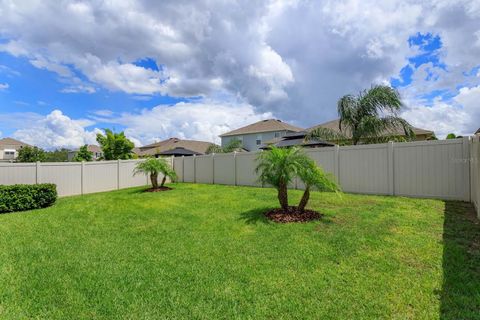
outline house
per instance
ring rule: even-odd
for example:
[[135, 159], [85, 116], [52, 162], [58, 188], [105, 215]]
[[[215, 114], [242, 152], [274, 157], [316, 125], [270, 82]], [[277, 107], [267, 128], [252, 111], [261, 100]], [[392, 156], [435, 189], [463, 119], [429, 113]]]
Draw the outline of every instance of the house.
[[[103, 152], [100, 146], [96, 145], [87, 145], [87, 150], [91, 152], [92, 152], [94, 161], [101, 160], [99, 159], [103, 158]], [[80, 150], [76, 149], [78, 150], [69, 151], [68, 154], [68, 161], [72, 161], [75, 156], [78, 152]]]
[[18, 156], [18, 154], [19, 150], [26, 146], [30, 146], [30, 145], [15, 139], [6, 137], [8, 138], [6, 138], [0, 139], [0, 161], [11, 161], [15, 160]]
[[480, 128], [478, 129], [477, 130], [474, 134], [478, 136], [479, 134], [480, 136]]
[[153, 143], [145, 146], [140, 147], [138, 154], [140, 156], [153, 156], [157, 157], [162, 156], [184, 156], [201, 155], [205, 154], [207, 150], [213, 143], [204, 141], [190, 140], [184, 140], [177, 138], [169, 138], [169, 139], [158, 142]]
[[[329, 129], [342, 134], [350, 138], [351, 134], [348, 129], [344, 129], [340, 130], [339, 127], [339, 119], [330, 121], [311, 127], [305, 131], [310, 132], [313, 130], [321, 127]], [[413, 127], [412, 128], [416, 136], [414, 140], [419, 141], [429, 140], [434, 137], [434, 131]], [[394, 136], [405, 137], [405, 134], [403, 128], [399, 127], [391, 131], [387, 131], [382, 135], [387, 136]]]
[[268, 149], [272, 146], [279, 147], [277, 148], [298, 146], [300, 147], [309, 148], [328, 147], [336, 145], [326, 141], [314, 139], [310, 140], [306, 140], [307, 131], [299, 131], [301, 132], [289, 133], [282, 137], [273, 139], [265, 142], [260, 148], [264, 150]]
[[276, 119], [266, 119], [234, 130], [220, 135], [222, 147], [225, 147], [231, 140], [236, 139], [240, 140], [244, 149], [248, 151], [258, 151], [265, 142], [277, 138], [285, 137], [287, 134], [299, 132], [303, 131], [304, 129], [294, 126]]

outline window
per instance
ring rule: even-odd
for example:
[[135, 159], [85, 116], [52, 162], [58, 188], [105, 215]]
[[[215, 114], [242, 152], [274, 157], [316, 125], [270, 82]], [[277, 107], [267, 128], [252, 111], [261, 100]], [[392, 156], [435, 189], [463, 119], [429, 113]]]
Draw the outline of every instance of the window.
[[281, 134], [280, 132], [275, 132], [274, 135], [275, 138], [279, 138]]
[[256, 145], [261, 145], [262, 143], [262, 135], [260, 134], [258, 134], [256, 138]]
[[14, 151], [5, 151], [5, 155], [8, 155], [13, 156], [14, 155]]

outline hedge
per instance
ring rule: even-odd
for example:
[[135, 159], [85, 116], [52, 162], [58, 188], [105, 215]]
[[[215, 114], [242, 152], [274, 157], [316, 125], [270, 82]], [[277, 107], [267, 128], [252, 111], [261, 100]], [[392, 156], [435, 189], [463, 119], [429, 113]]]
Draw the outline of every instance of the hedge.
[[19, 184], [7, 186], [0, 185], [0, 213], [20, 211], [43, 208], [50, 206], [56, 201], [57, 196], [56, 185], [54, 184], [42, 184], [28, 185]]

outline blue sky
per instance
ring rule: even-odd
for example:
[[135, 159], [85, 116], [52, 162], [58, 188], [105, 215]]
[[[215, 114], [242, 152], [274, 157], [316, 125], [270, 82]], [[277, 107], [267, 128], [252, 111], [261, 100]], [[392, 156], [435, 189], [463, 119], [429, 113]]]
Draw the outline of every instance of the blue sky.
[[[261, 119], [275, 117], [299, 126], [307, 127], [336, 118], [336, 102], [341, 95], [356, 93], [377, 83], [388, 83], [399, 90], [406, 105], [402, 115], [415, 126], [433, 130], [441, 137], [452, 131], [458, 134], [470, 134], [480, 126], [480, 109], [476, 103], [480, 98], [480, 10], [476, 10], [477, 1], [445, 1], [440, 7], [436, 2], [395, 1], [380, 3], [372, 0], [310, 1], [262, 1], [252, 5], [240, 1], [224, 2], [185, 1], [182, 12], [167, 3], [145, 0], [112, 3], [82, 2], [44, 2], [24, 1], [12, 6], [0, 1], [0, 119], [0, 137], [10, 136], [47, 148], [66, 147], [75, 148], [82, 144], [95, 142], [95, 134], [105, 128], [124, 130], [137, 146], [173, 136], [218, 142], [218, 134]], [[337, 17], [347, 9], [350, 14]]]

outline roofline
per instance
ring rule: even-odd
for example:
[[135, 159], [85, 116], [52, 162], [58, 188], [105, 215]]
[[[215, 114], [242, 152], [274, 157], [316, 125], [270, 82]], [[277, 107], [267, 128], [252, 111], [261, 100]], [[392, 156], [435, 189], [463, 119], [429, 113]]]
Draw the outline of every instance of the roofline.
[[280, 131], [295, 132], [301, 132], [299, 131], [294, 131], [289, 129], [283, 128], [282, 129], [272, 130], [260, 130], [248, 132], [240, 133], [228, 133], [228, 132], [221, 135], [219, 135], [219, 137], [234, 136], [242, 135], [259, 133], [260, 132], [264, 133], [265, 132], [276, 132]]

